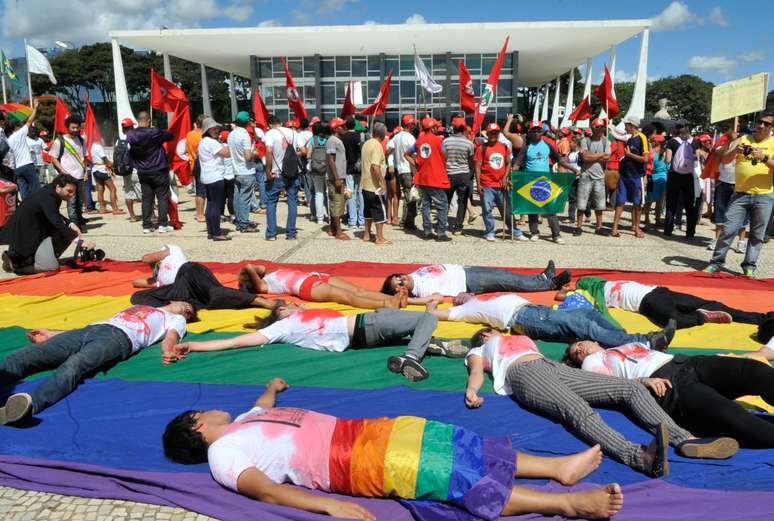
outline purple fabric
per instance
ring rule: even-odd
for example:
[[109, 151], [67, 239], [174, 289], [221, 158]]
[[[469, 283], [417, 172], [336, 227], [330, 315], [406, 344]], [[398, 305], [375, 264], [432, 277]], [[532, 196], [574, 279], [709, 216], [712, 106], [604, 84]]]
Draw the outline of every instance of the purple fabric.
[[481, 480], [474, 485], [464, 498], [464, 505], [467, 510], [487, 520], [497, 519], [510, 498], [513, 481], [516, 469], [516, 453], [512, 446], [510, 438], [504, 437], [483, 438], [482, 453], [486, 474]]

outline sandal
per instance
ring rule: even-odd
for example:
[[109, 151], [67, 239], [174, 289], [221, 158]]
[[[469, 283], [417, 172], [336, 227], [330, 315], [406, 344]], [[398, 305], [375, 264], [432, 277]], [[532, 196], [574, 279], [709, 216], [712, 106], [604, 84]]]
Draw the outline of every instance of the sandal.
[[620, 237], [620, 232], [611, 232], [610, 236], [613, 237], [617, 238]]

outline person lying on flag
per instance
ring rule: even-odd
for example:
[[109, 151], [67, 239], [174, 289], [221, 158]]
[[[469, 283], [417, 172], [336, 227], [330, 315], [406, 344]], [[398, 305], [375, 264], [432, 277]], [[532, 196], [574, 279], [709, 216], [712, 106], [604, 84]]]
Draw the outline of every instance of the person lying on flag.
[[706, 436], [732, 435], [743, 447], [760, 448], [774, 448], [774, 424], [747, 411], [733, 400], [747, 395], [760, 396], [768, 404], [774, 406], [774, 369], [768, 363], [748, 358], [724, 356], [695, 356], [671, 355], [654, 351], [639, 343], [623, 345], [606, 350], [593, 341], [578, 341], [567, 348], [563, 361], [567, 365], [598, 374], [631, 380], [641, 383], [651, 391], [659, 405], [680, 425]]
[[151, 277], [135, 279], [132, 283], [135, 288], [152, 288], [164, 286], [174, 283], [176, 277], [180, 267], [188, 261], [187, 257], [183, 251], [179, 246], [172, 244], [166, 244], [161, 250], [143, 255], [141, 259], [142, 262], [151, 266], [153, 271]]
[[408, 304], [425, 304], [440, 297], [456, 295], [467, 292], [475, 294], [502, 291], [535, 292], [561, 288], [571, 280], [571, 274], [568, 270], [556, 275], [554, 262], [550, 261], [543, 272], [535, 275], [521, 275], [502, 269], [482, 267], [471, 267], [453, 264], [442, 264], [425, 266], [409, 274], [396, 273], [388, 276], [383, 283], [382, 292], [389, 295], [396, 295], [405, 290], [409, 295]]
[[32, 414], [38, 413], [69, 395], [85, 379], [108, 369], [161, 340], [162, 362], [166, 364], [175, 360], [174, 347], [186, 332], [186, 322], [196, 319], [195, 309], [189, 304], [184, 302], [172, 302], [161, 308], [137, 305], [125, 309], [106, 321], [97, 322], [82, 328], [68, 331], [54, 331], [46, 329], [33, 330], [27, 336], [34, 344], [14, 351], [0, 362], [0, 385], [12, 385], [29, 376], [48, 370], [55, 371], [32, 391], [12, 394], [0, 409], [0, 425], [17, 422]]
[[356, 349], [371, 348], [404, 344], [405, 337], [410, 337], [405, 354], [388, 358], [388, 368], [391, 372], [402, 375], [413, 382], [429, 378], [429, 372], [420, 364], [426, 353], [453, 358], [463, 357], [468, 350], [462, 343], [453, 341], [442, 342], [432, 337], [438, 321], [434, 316], [428, 313], [386, 309], [381, 309], [371, 312], [348, 315], [329, 309], [308, 309], [303, 306], [281, 302], [269, 316], [245, 327], [256, 328], [255, 332], [221, 340], [182, 343], [175, 346], [176, 359], [184, 359], [189, 352], [226, 350], [258, 346], [274, 343], [287, 343], [318, 351], [343, 352], [349, 348]]
[[162, 437], [165, 455], [179, 464], [208, 463], [213, 478], [227, 488], [256, 500], [342, 518], [375, 521], [376, 517], [360, 504], [308, 492], [304, 488], [351, 496], [432, 500], [449, 503], [485, 520], [528, 513], [588, 518], [607, 518], [616, 514], [623, 506], [623, 494], [620, 485], [613, 483], [584, 492], [548, 493], [513, 484], [514, 477], [552, 479], [566, 486], [574, 485], [593, 472], [601, 464], [602, 457], [598, 445], [579, 453], [558, 457], [543, 457], [516, 452], [508, 437], [484, 438], [461, 427], [413, 416], [371, 419], [341, 419], [311, 410], [276, 406], [277, 395], [290, 387], [280, 377], [268, 382], [266, 390], [249, 410], [233, 419], [229, 413], [218, 410], [191, 410], [181, 413], [168, 424]]
[[468, 293], [463, 293], [454, 298], [454, 307], [442, 309], [437, 307], [441, 299], [433, 300], [427, 304], [426, 310], [441, 320], [485, 324], [497, 329], [510, 330], [515, 333], [524, 334], [535, 340], [570, 343], [580, 339], [589, 339], [608, 347], [612, 347], [626, 343], [639, 342], [645, 344], [658, 351], [665, 351], [673, 338], [675, 331], [674, 322], [670, 323], [662, 330], [644, 334], [630, 334], [618, 326], [614, 325], [601, 314], [593, 309], [583, 308], [558, 310], [546, 306], [533, 304], [515, 293], [495, 293], [476, 296]]
[[267, 266], [248, 264], [241, 269], [239, 276], [239, 286], [242, 290], [260, 294], [283, 294], [295, 296], [307, 301], [318, 302], [334, 302], [355, 307], [367, 309], [390, 308], [395, 309], [406, 306], [407, 297], [401, 293], [389, 297], [382, 293], [371, 291], [353, 284], [343, 278], [316, 272], [303, 272], [298, 270], [279, 268], [267, 273]]
[[[608, 309], [615, 308], [642, 314], [653, 322], [663, 327], [671, 318], [675, 320], [677, 329], [687, 328], [701, 325], [705, 323], [719, 323], [726, 324], [735, 322], [760, 325], [767, 315], [774, 315], [774, 312], [764, 313], [745, 311], [733, 308], [717, 301], [703, 299], [692, 295], [673, 291], [663, 286], [645, 285], [634, 281], [620, 280], [610, 281], [599, 277], [588, 276], [577, 279], [575, 299], [582, 298], [589, 301], [591, 305], [617, 324], [609, 315]], [[569, 283], [555, 294], [555, 300], [563, 301], [573, 292]]]
[[[468, 376], [464, 401], [468, 408], [480, 408], [485, 400], [478, 394], [484, 382], [484, 371], [491, 374], [495, 392], [501, 395], [510, 395], [523, 407], [561, 422], [574, 434], [592, 444], [598, 444], [604, 453], [636, 470], [654, 478], [669, 475], [668, 444], [674, 445], [679, 455], [690, 458], [727, 459], [738, 451], [738, 443], [730, 438], [697, 438], [679, 426], [659, 407], [645, 386], [633, 381], [582, 371], [545, 358], [533, 340], [523, 335], [505, 336], [493, 328], [482, 328], [471, 338], [471, 348], [466, 357]], [[628, 440], [608, 425], [591, 406], [605, 406], [615, 405], [625, 407], [637, 420], [639, 424], [655, 434], [655, 439], [646, 447]]]

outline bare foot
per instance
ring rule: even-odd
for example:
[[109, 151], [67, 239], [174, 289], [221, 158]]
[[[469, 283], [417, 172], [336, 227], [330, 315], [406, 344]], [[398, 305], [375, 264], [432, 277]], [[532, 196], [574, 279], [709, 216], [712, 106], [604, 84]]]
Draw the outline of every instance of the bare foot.
[[394, 244], [390, 241], [385, 239], [376, 239], [375, 242], [376, 245], [389, 245]]
[[602, 453], [600, 445], [598, 444], [582, 452], [560, 458], [557, 473], [555, 477], [557, 481], [566, 486], [570, 486], [575, 484], [595, 470], [602, 463]]
[[362, 240], [365, 242], [370, 242], [372, 239], [370, 235], [364, 235]]
[[28, 339], [33, 343], [38, 344], [43, 343], [55, 335], [49, 329], [41, 328], [40, 329], [30, 330], [26, 335]]
[[562, 514], [568, 517], [593, 518], [608, 518], [613, 516], [619, 512], [623, 506], [624, 497], [620, 485], [616, 483], [613, 483], [592, 491], [570, 493], [565, 496], [567, 505]]
[[126, 219], [131, 222], [136, 222], [140, 221], [140, 217], [136, 216], [131, 216]]
[[206, 222], [206, 219], [203, 217], [196, 216], [195, 219], [196, 222]]
[[351, 237], [345, 233], [341, 233], [335, 236], [336, 239], [341, 240], [351, 240]]
[[124, 215], [126, 212], [123, 210], [119, 208], [112, 211], [113, 215]]

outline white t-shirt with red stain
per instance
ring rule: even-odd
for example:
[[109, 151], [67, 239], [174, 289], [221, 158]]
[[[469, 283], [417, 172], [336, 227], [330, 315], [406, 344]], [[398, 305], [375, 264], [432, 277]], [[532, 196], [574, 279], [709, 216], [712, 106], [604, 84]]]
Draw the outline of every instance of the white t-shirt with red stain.
[[164, 247], [170, 253], [159, 262], [158, 273], [156, 277], [157, 281], [157, 287], [165, 286], [174, 283], [177, 274], [181, 266], [189, 261], [183, 251], [178, 245], [169, 244]]
[[434, 265], [425, 266], [408, 275], [412, 279], [414, 284], [410, 295], [417, 297], [426, 297], [436, 293], [446, 296], [455, 296], [461, 292], [465, 292], [467, 288], [465, 272], [463, 266], [454, 264], [438, 264]]
[[275, 294], [286, 294], [299, 296], [301, 286], [309, 277], [327, 275], [322, 273], [312, 272], [306, 272], [290, 269], [278, 269], [267, 274], [263, 278], [264, 282], [268, 285], [268, 293]]
[[268, 343], [290, 343], [306, 348], [320, 351], [343, 352], [349, 347], [350, 339], [348, 328], [347, 317], [337, 311], [326, 309], [309, 309], [299, 311], [258, 331], [268, 339]]
[[237, 479], [248, 468], [257, 468], [276, 483], [289, 483], [313, 489], [330, 490], [329, 464], [330, 446], [336, 423], [335, 417], [303, 409], [289, 408], [264, 409], [255, 407], [249, 411], [239, 416], [228, 426], [225, 434], [209, 446], [208, 461], [213, 478], [227, 488], [237, 491]]
[[182, 339], [186, 332], [186, 322], [184, 317], [161, 309], [143, 305], [134, 305], [118, 313], [108, 320], [97, 324], [109, 324], [122, 330], [132, 342], [132, 352], [135, 353], [163, 339], [169, 330], [175, 330]]
[[630, 379], [650, 377], [656, 370], [666, 363], [672, 360], [674, 356], [657, 351], [650, 350], [647, 346], [639, 343], [631, 343], [591, 354], [585, 358], [581, 366], [583, 370], [616, 377]]
[[634, 312], [639, 312], [639, 306], [645, 296], [654, 290], [658, 286], [646, 285], [632, 281], [607, 281], [604, 286], [605, 301], [608, 308], [616, 308]]
[[499, 329], [509, 328], [510, 320], [520, 308], [530, 303], [527, 300], [513, 293], [489, 293], [475, 296], [462, 305], [452, 307], [449, 311], [449, 320], [464, 322], [486, 324]]
[[506, 336], [499, 335], [491, 338], [481, 346], [470, 350], [466, 357], [466, 366], [469, 356], [480, 356], [483, 362], [484, 370], [492, 376], [494, 391], [501, 395], [509, 395], [513, 393], [507, 381], [507, 372], [510, 365], [522, 357], [531, 354], [541, 354], [535, 342], [527, 336], [522, 335]]

